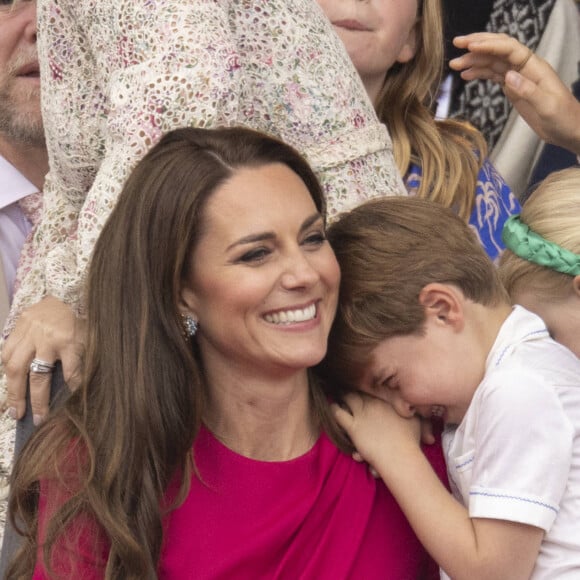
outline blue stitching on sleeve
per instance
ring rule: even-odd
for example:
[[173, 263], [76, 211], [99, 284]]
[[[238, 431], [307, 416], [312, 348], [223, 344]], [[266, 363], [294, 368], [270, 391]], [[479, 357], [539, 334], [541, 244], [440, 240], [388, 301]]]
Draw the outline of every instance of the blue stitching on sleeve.
[[505, 499], [513, 499], [537, 505], [553, 511], [557, 514], [560, 510], [549, 505], [539, 501], [533, 500], [526, 498], [516, 496], [499, 494], [495, 494], [487, 492], [476, 492], [470, 491], [468, 495], [479, 495], [489, 497]]
[[[523, 340], [531, 336], [539, 334], [543, 334], [546, 336], [550, 336], [546, 328], [543, 328], [538, 330], [533, 331], [525, 335], [522, 339]], [[498, 366], [501, 362], [507, 351], [512, 348], [513, 344], [509, 344], [511, 345], [506, 346], [502, 352], [501, 352], [496, 361], [495, 366]]]
[[475, 457], [475, 456], [467, 460], [460, 464], [456, 464], [455, 467], [456, 469], [460, 469], [465, 466], [474, 461]]

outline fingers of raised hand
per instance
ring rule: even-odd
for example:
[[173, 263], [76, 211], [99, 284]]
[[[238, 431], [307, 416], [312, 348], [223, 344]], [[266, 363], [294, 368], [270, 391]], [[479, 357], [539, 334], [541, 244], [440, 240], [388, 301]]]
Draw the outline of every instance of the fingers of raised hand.
[[503, 33], [483, 32], [475, 32], [470, 34], [455, 36], [452, 41], [457, 48], [467, 49], [471, 45], [481, 43], [490, 43], [494, 44], [501, 43], [506, 39], [510, 38], [509, 36]]
[[452, 41], [456, 47], [467, 50], [471, 53], [478, 54], [485, 54], [493, 58], [503, 60], [509, 60], [513, 64], [520, 62], [523, 57], [527, 54], [527, 47], [514, 38], [502, 33], [476, 33], [468, 35], [456, 37]]
[[[504, 34], [484, 33], [477, 33], [454, 39], [454, 44], [460, 48], [468, 49], [468, 53], [450, 61], [449, 65], [453, 70], [462, 71], [461, 75], [465, 80], [480, 79], [486, 79], [501, 83], [503, 79], [498, 77], [505, 75], [510, 70], [523, 71], [532, 60], [535, 55], [530, 49], [513, 38]], [[534, 75], [533, 66], [530, 72]]]
[[465, 80], [481, 79], [490, 80], [494, 82], [502, 82], [507, 71], [511, 69], [509, 62], [484, 54], [467, 53], [450, 61], [449, 64], [450, 68], [461, 72], [461, 77]]

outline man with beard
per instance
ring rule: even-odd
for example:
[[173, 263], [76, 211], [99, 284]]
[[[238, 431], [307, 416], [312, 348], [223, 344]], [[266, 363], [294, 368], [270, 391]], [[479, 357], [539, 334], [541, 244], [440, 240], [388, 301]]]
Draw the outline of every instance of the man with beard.
[[3, 324], [11, 297], [21, 247], [32, 226], [34, 211], [38, 209], [40, 195], [29, 195], [38, 193], [42, 188], [48, 165], [40, 107], [40, 81], [36, 47], [36, 3], [32, 1], [16, 0], [16, 2], [0, 2], [0, 255], [4, 281], [0, 285], [0, 320]]
[[[30, 232], [42, 205], [40, 193], [48, 167], [40, 105], [40, 83], [36, 44], [36, 2], [26, 0], [0, 1], [0, 323], [3, 327], [11, 299], [16, 270], [22, 245]], [[15, 438], [13, 423], [5, 413], [0, 418], [1, 429], [0, 464], [4, 472], [10, 465], [13, 442], [3, 440]], [[0, 544], [4, 527], [6, 502], [0, 500]], [[7, 494], [6, 473], [0, 473], [0, 496]], [[9, 422], [10, 429], [2, 425]]]

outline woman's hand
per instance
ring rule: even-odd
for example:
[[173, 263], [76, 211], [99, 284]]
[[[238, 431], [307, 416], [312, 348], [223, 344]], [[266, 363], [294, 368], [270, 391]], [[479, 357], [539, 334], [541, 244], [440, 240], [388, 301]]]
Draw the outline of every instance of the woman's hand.
[[456, 37], [453, 42], [456, 47], [466, 49], [467, 53], [450, 61], [449, 66], [453, 69], [461, 72], [462, 78], [468, 81], [475, 79], [488, 79], [502, 84], [505, 94], [527, 123], [543, 140], [566, 148], [580, 155], [580, 104], [569, 89], [560, 79], [548, 62], [534, 54], [530, 50], [515, 39], [504, 34], [486, 33], [475, 33], [469, 35]]
[[24, 310], [18, 319], [14, 329], [6, 341], [2, 350], [2, 359], [7, 382], [7, 405], [13, 418], [19, 419], [24, 416], [26, 409], [26, 395], [27, 381], [29, 377], [31, 405], [34, 423], [39, 424], [48, 413], [52, 373], [51, 369], [56, 361], [61, 360], [65, 383], [72, 389], [77, 388], [80, 378], [80, 358], [84, 348], [85, 338], [85, 321], [76, 316], [70, 306], [52, 296], [47, 296], [38, 303]]

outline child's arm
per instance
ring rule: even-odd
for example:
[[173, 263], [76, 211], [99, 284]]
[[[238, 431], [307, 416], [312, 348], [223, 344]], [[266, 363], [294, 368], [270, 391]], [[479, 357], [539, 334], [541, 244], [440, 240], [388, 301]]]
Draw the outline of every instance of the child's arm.
[[394, 495], [418, 537], [430, 554], [453, 579], [460, 580], [530, 578], [544, 533], [541, 528], [495, 519], [470, 519], [468, 511], [450, 495], [434, 472], [420, 449], [418, 420], [401, 419], [389, 405], [378, 399], [353, 394], [346, 397], [346, 402], [352, 413], [335, 406], [336, 419], [349, 435], [361, 456], [373, 466]]
[[484, 32], [454, 38], [454, 44], [459, 48], [467, 49], [467, 53], [450, 61], [449, 66], [453, 69], [461, 72], [462, 78], [469, 81], [477, 78], [490, 80], [503, 84], [504, 92], [523, 118], [543, 140], [566, 148], [580, 155], [580, 104], [569, 89], [560, 79], [548, 62], [536, 55], [531, 55], [530, 50], [515, 39], [506, 35]]

